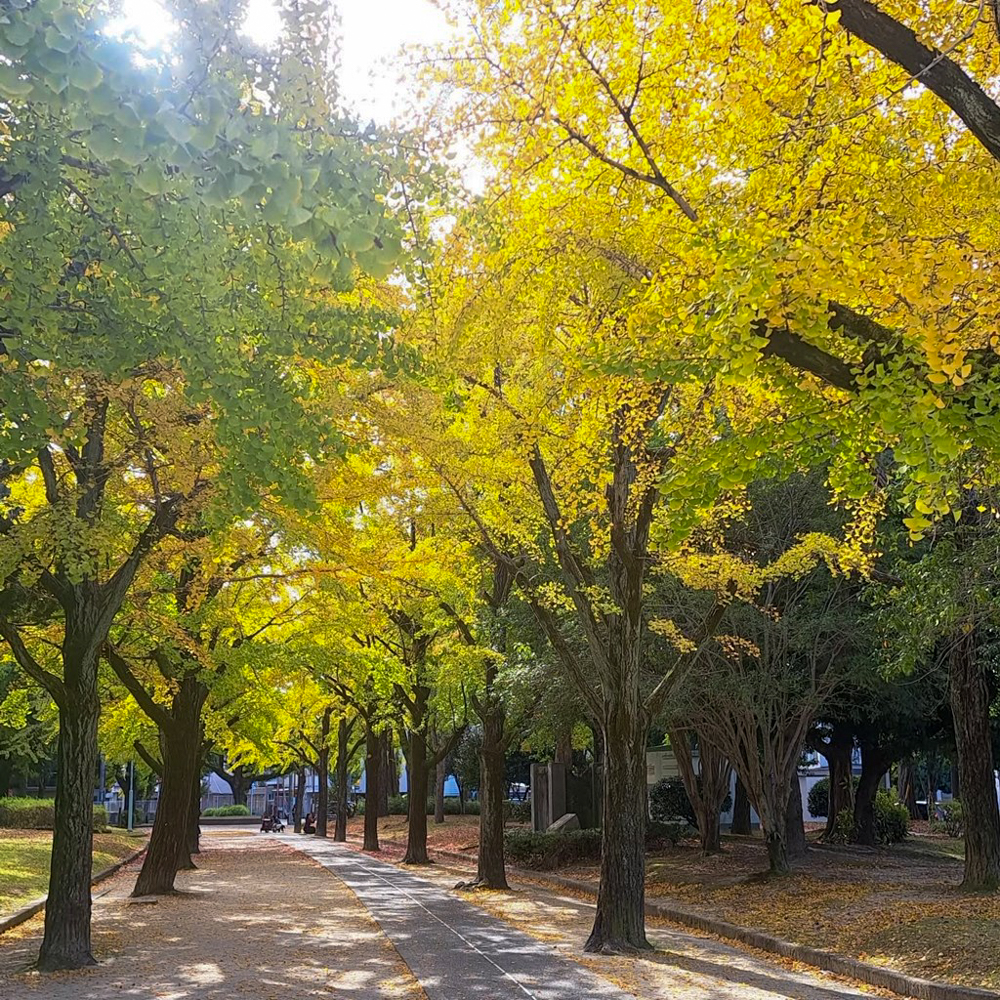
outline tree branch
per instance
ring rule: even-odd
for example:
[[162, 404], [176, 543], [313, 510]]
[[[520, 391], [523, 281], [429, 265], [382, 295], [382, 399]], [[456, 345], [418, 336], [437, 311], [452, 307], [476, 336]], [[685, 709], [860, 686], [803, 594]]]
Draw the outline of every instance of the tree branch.
[[135, 675], [128, 663], [111, 642], [105, 642], [104, 651], [105, 658], [118, 678], [132, 696], [142, 710], [159, 729], [168, 730], [173, 726], [173, 719], [167, 710], [155, 701]]

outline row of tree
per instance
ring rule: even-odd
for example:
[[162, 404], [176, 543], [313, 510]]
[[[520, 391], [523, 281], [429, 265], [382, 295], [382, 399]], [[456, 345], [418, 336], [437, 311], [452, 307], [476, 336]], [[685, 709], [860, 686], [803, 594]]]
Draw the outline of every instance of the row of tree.
[[[763, 821], [773, 869], [786, 869], [793, 768], [823, 706], [836, 705], [873, 761], [905, 750], [880, 746], [864, 693], [886, 663], [910, 677], [944, 663], [967, 822], [966, 885], [1000, 884], [1000, 829], [991, 750], [991, 650], [997, 561], [994, 214], [1000, 109], [980, 86], [997, 42], [982, 8], [958, 40], [946, 4], [901, 4], [903, 23], [866, 0], [727, 4], [455, 0], [458, 41], [426, 62], [426, 85], [444, 98], [419, 136], [363, 131], [338, 113], [328, 74], [329, 24], [320, 3], [287, 3], [276, 47], [254, 50], [233, 4], [176, 4], [178, 49], [142, 60], [103, 32], [104, 6], [51, 1], [4, 7], [0, 75], [3, 122], [0, 367], [0, 634], [19, 669], [58, 711], [56, 826], [41, 968], [90, 963], [90, 807], [100, 726], [161, 776], [160, 807], [136, 892], [167, 892], [196, 849], [198, 786], [210, 753], [247, 768], [310, 766], [336, 771], [339, 796], [361, 739], [373, 783], [392, 727], [420, 791], [471, 720], [481, 729], [482, 882], [501, 883], [504, 753], [518, 745], [557, 669], [597, 735], [604, 772], [602, 879], [590, 951], [644, 948], [645, 749], [654, 723], [716, 752], [699, 813], [708, 817], [728, 761]], [[440, 137], [466, 136], [487, 167], [489, 198], [463, 198], [432, 163]], [[411, 794], [407, 861], [427, 860], [424, 796]], [[377, 847], [377, 810], [366, 811], [365, 846]]]

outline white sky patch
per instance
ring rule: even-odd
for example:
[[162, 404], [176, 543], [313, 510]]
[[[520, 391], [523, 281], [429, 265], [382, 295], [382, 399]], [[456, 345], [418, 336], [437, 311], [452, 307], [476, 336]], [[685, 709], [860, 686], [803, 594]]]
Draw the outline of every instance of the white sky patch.
[[[447, 41], [451, 32], [444, 14], [429, 0], [329, 0], [338, 11], [342, 33], [338, 89], [347, 108], [362, 119], [386, 125], [403, 109], [406, 83], [400, 83], [406, 64], [400, 53], [405, 45], [428, 45]], [[169, 4], [151, 0], [123, 0], [120, 15], [112, 21], [108, 32], [119, 37], [132, 36], [142, 49], [169, 48], [176, 26], [169, 13]], [[273, 0], [248, 0], [245, 34], [257, 43], [266, 46], [276, 41], [282, 29], [281, 15]]]

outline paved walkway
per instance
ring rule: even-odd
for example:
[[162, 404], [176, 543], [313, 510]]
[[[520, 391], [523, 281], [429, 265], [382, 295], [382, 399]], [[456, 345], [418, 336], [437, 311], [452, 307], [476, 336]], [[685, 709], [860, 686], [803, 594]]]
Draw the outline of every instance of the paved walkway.
[[[781, 959], [757, 953], [656, 920], [647, 920], [647, 937], [657, 950], [636, 956], [592, 956], [583, 954], [583, 946], [593, 924], [595, 906], [590, 898], [531, 882], [514, 880], [512, 893], [479, 892], [463, 896], [483, 911], [497, 917], [516, 930], [557, 950], [567, 961], [578, 963], [612, 982], [629, 995], [646, 1000], [871, 1000], [872, 993], [827, 973]], [[446, 894], [460, 878], [468, 878], [473, 870], [449, 859], [420, 872], [423, 879], [433, 883]]]
[[870, 995], [831, 976], [799, 968], [673, 928], [649, 926], [649, 937], [661, 950], [636, 957], [582, 956], [582, 946], [593, 920], [593, 902], [527, 882], [511, 893], [454, 894], [455, 872], [440, 864], [415, 874], [326, 840], [289, 836], [272, 837], [245, 830], [206, 834], [198, 870], [179, 875], [180, 893], [151, 905], [128, 901], [139, 865], [134, 864], [101, 887], [95, 903], [93, 937], [99, 967], [45, 976], [25, 970], [38, 952], [41, 917], [0, 937], [0, 999], [7, 1000], [289, 1000], [316, 997], [369, 1000], [858, 1000]]
[[627, 994], [558, 953], [554, 947], [520, 931], [419, 876], [334, 843], [298, 837], [290, 842], [336, 874], [359, 898], [395, 946], [424, 989], [430, 1000], [580, 1000], [597, 997], [606, 1000], [635, 1000]]
[[214, 830], [203, 837], [198, 869], [178, 875], [179, 894], [148, 904], [127, 901], [139, 869], [137, 864], [98, 887], [94, 910], [93, 945], [99, 966], [75, 972], [43, 975], [25, 970], [37, 955], [41, 929], [41, 917], [0, 936], [0, 999], [7, 1000], [302, 1000], [309, 998], [349, 1000], [426, 1000], [425, 995], [385, 935], [349, 889], [305, 856], [269, 838]]

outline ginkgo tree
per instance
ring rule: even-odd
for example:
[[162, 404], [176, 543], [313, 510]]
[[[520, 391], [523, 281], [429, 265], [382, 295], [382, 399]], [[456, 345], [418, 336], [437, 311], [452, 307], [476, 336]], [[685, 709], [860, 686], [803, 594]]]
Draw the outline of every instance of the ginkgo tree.
[[[607, 336], [599, 324], [579, 349], [595, 371], [669, 381], [680, 364], [695, 365], [719, 387], [741, 388], [785, 426], [774, 446], [804, 462], [829, 458], [831, 483], [839, 496], [862, 497], [880, 476], [877, 460], [890, 451], [900, 475], [902, 514], [915, 540], [943, 516], [963, 511], [970, 487], [995, 482], [997, 429], [995, 231], [997, 104], [986, 90], [998, 39], [993, 4], [971, 5], [959, 17], [951, 3], [793, 2], [705, 3], [640, 3], [457, 0], [447, 6], [465, 32], [431, 73], [448, 87], [454, 128], [470, 135], [495, 182], [503, 228], [523, 230], [548, 265], [559, 247], [584, 246], [616, 272], [634, 318]], [[972, 654], [952, 659], [955, 716], [976, 825], [997, 830], [997, 806], [977, 762], [988, 742], [988, 718], [976, 696], [984, 665]], [[730, 454], [715, 449], [699, 473], [732, 485], [747, 478], [762, 452], [744, 433]], [[974, 866], [990, 885], [997, 879], [996, 847]], [[982, 456], [971, 484], [959, 459], [974, 450]], [[683, 358], [675, 350], [678, 329], [690, 337]]]
[[[0, 22], [0, 91], [4, 106], [0, 267], [4, 288], [0, 396], [0, 475], [12, 493], [4, 501], [0, 568], [8, 596], [0, 632], [23, 669], [50, 692], [60, 710], [59, 773], [50, 890], [39, 966], [44, 970], [89, 965], [91, 795], [98, 713], [97, 658], [140, 567], [152, 549], [214, 495], [214, 517], [226, 520], [272, 490], [303, 506], [310, 502], [302, 466], [342, 447], [328, 423], [302, 405], [314, 387], [306, 356], [319, 363], [392, 353], [388, 313], [348, 287], [359, 266], [383, 276], [400, 250], [398, 227], [385, 207], [395, 153], [382, 154], [348, 122], [334, 123], [323, 85], [308, 86], [309, 76], [324, 77], [330, 34], [322, 11], [310, 4], [296, 7], [301, 28], [264, 60], [240, 36], [240, 10], [228, 4], [171, 5], [184, 26], [170, 52], [140, 67], [129, 44], [108, 37], [105, 5], [47, 2], [4, 8]], [[41, 662], [27, 591], [53, 608], [49, 640], [62, 648], [61, 663]], [[207, 473], [201, 459], [209, 452], [215, 465]], [[195, 451], [199, 461], [180, 469]]]

